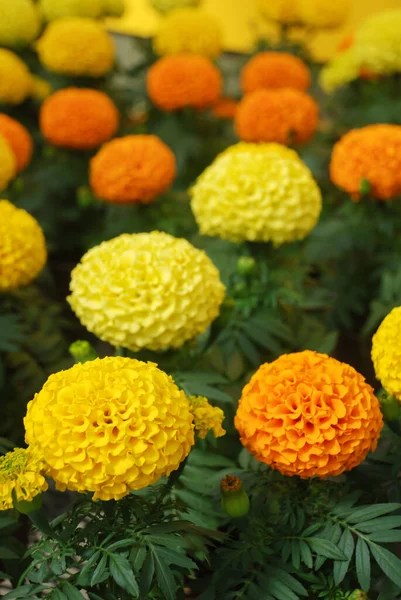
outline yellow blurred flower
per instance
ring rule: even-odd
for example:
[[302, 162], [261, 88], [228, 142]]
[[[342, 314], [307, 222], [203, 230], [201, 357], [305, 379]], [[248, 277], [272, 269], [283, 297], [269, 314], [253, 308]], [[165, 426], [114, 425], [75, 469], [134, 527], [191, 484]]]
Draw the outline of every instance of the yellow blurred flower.
[[155, 231], [150, 233], [125, 234], [100, 244], [87, 252], [73, 271], [71, 277], [69, 303], [83, 325], [95, 335], [117, 347], [121, 346], [136, 351], [144, 348], [159, 350], [171, 347], [177, 348], [204, 331], [218, 315], [225, 289], [220, 280], [219, 272], [204, 252], [193, 247], [187, 240], [175, 238], [169, 234]]
[[189, 396], [190, 410], [194, 418], [195, 431], [200, 439], [205, 439], [209, 431], [212, 430], [215, 438], [224, 436], [226, 432], [222, 427], [222, 423], [225, 417], [224, 413], [220, 408], [211, 406], [206, 398], [198, 396]]
[[200, 4], [200, 0], [150, 0], [150, 5], [158, 11], [163, 14], [167, 13], [173, 10], [178, 8], [191, 7], [195, 7]]
[[50, 96], [53, 92], [53, 88], [49, 82], [42, 78], [37, 76], [33, 76], [32, 79], [33, 86], [32, 87], [31, 95], [35, 100], [43, 101]]
[[401, 403], [401, 350], [399, 342], [401, 333], [401, 307], [395, 307], [384, 319], [372, 339], [372, 359], [377, 379], [381, 382], [383, 386], [388, 393], [393, 394]]
[[350, 8], [350, 4], [349, 0], [298, 0], [298, 8], [300, 19], [303, 24], [317, 28], [332, 28], [340, 26], [346, 19]]
[[44, 463], [32, 449], [27, 449], [17, 448], [0, 458], [0, 510], [7, 510], [12, 508], [14, 498], [19, 502], [23, 501], [30, 502], [36, 496], [42, 492], [47, 490], [48, 486], [45, 479], [42, 474]]
[[124, 14], [125, 10], [125, 0], [102, 0], [103, 8], [103, 15], [113, 17], [120, 17]]
[[[11, 180], [16, 176], [17, 170], [17, 166], [16, 157], [9, 143], [3, 135], [0, 135], [0, 192], [7, 188]], [[0, 263], [0, 279], [1, 281], [2, 266]], [[0, 249], [3, 241], [0, 238]], [[0, 211], [2, 206], [0, 200]], [[1, 230], [1, 224], [0, 222], [0, 232]], [[1, 283], [0, 288], [1, 290]]]
[[299, 22], [298, 0], [257, 0], [257, 4], [260, 12], [266, 19], [277, 21], [284, 24], [289, 24]]
[[15, 105], [20, 104], [25, 101], [32, 91], [32, 77], [29, 70], [23, 61], [14, 53], [6, 49], [0, 48], [0, 103]]
[[27, 46], [37, 37], [40, 27], [40, 17], [36, 7], [32, 0], [0, 0], [0, 45], [13, 48]]
[[104, 0], [39, 0], [39, 7], [44, 17], [47, 21], [51, 21], [66, 17], [79, 17], [98, 18], [103, 12], [103, 6]]
[[354, 50], [351, 48], [333, 58], [321, 71], [319, 77], [319, 82], [324, 91], [331, 93], [336, 89], [358, 78], [360, 73], [360, 65], [355, 54]]

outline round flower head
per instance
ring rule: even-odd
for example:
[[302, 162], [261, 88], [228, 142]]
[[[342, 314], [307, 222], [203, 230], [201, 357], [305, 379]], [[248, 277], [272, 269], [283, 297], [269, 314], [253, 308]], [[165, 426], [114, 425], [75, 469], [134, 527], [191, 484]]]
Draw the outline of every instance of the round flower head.
[[310, 140], [317, 128], [319, 112], [318, 106], [314, 99], [299, 90], [288, 88], [280, 89], [260, 89], [246, 95], [239, 105], [236, 113], [235, 128], [239, 139], [250, 142], [275, 142], [283, 144], [301, 144]]
[[39, 0], [39, 7], [44, 17], [47, 21], [51, 21], [66, 17], [86, 17], [95, 19], [101, 16], [103, 12], [103, 0]]
[[112, 39], [101, 25], [90, 19], [77, 17], [57, 20], [49, 24], [37, 44], [37, 49], [41, 63], [49, 70], [60, 74], [73, 76], [102, 77], [108, 73], [114, 65], [115, 51]]
[[6, 49], [0, 48], [0, 103], [5, 104], [18, 105], [25, 101], [31, 93], [33, 84], [31, 75], [29, 70], [23, 61], [14, 53]]
[[311, 77], [309, 69], [302, 60], [288, 53], [282, 52], [260, 52], [249, 60], [242, 70], [241, 75], [241, 85], [244, 92], [249, 93], [262, 88], [270, 89], [285, 88], [293, 88], [302, 91], [306, 91], [311, 83]]
[[214, 116], [221, 119], [225, 119], [229, 120], [234, 119], [238, 107], [238, 103], [235, 99], [227, 97], [220, 97], [217, 101], [212, 107], [212, 112]]
[[383, 424], [379, 403], [371, 387], [353, 367], [322, 354], [307, 350], [302, 352], [282, 356], [273, 362], [262, 365], [244, 388], [235, 419], [235, 425], [241, 437], [241, 443], [260, 461], [288, 476], [298, 475], [302, 478], [335, 476], [360, 464], [369, 452], [375, 450]]
[[42, 474], [44, 467], [43, 461], [39, 459], [38, 455], [29, 448], [27, 449], [17, 448], [0, 458], [0, 510], [7, 510], [13, 508], [14, 499], [19, 502], [23, 501], [30, 502], [40, 493], [47, 490], [48, 486], [45, 479]]
[[334, 2], [331, 0], [298, 0], [298, 8], [300, 19], [305, 25], [317, 28], [334, 28], [343, 24], [348, 15], [350, 4], [349, 0], [338, 0]]
[[387, 392], [393, 395], [401, 402], [401, 350], [399, 341], [401, 330], [401, 307], [395, 307], [384, 319], [372, 339], [372, 358], [377, 379], [380, 381]]
[[42, 105], [40, 115], [40, 125], [42, 133], [48, 142], [56, 146], [80, 150], [88, 150], [99, 146], [115, 134], [119, 123], [119, 114], [115, 105], [109, 97], [104, 93], [96, 90], [83, 88], [65, 88], [51, 95]]
[[330, 166], [330, 175], [332, 182], [356, 198], [360, 195], [361, 184], [366, 179], [370, 185], [370, 193], [373, 197], [383, 200], [390, 199], [401, 194], [401, 126], [395, 125], [378, 124], [352, 130], [343, 136], [334, 146]]
[[[0, 191], [1, 191], [7, 188], [10, 182], [16, 175], [17, 169], [16, 157], [10, 145], [3, 135], [2, 136], [0, 131]], [[0, 242], [1, 245], [1, 239]]]
[[19, 209], [6, 200], [0, 200], [0, 291], [12, 290], [28, 284], [35, 279], [42, 269], [46, 261], [47, 256], [44, 235], [37, 221], [23, 209]]
[[189, 52], [201, 55], [212, 59], [217, 57], [222, 51], [222, 34], [219, 24], [214, 17], [196, 8], [183, 8], [172, 11], [162, 22], [159, 30], [153, 40], [153, 48], [156, 54], [163, 56]]
[[361, 66], [355, 55], [353, 48], [344, 51], [340, 54], [334, 57], [321, 71], [319, 77], [319, 81], [320, 85], [325, 92], [331, 93], [336, 89], [358, 78], [360, 74]]
[[15, 156], [16, 162], [16, 169], [18, 173], [25, 169], [31, 160], [33, 149], [33, 140], [28, 130], [19, 122], [5, 114], [0, 114], [0, 134], [6, 139], [12, 150]]
[[98, 198], [114, 203], [147, 203], [166, 191], [172, 184], [176, 175], [176, 161], [173, 152], [157, 136], [149, 135], [132, 135], [112, 140], [103, 146], [91, 161], [90, 166], [90, 182], [93, 191]]
[[201, 234], [214, 236], [235, 241], [271, 241], [275, 245], [302, 239], [315, 227], [321, 211], [322, 203], [320, 191], [309, 170], [294, 151], [276, 144], [254, 144], [240, 143], [228, 149], [217, 157], [213, 163], [203, 172], [191, 190], [192, 198], [191, 206]]
[[205, 331], [217, 316], [226, 290], [220, 280], [219, 272], [204, 252], [193, 247], [188, 241], [160, 232], [151, 233], [125, 234], [105, 242], [89, 250], [72, 272], [70, 286], [71, 294], [68, 299], [73, 310], [83, 325], [91, 332], [116, 347], [120, 346], [136, 351], [145, 348], [152, 350], [161, 350], [171, 347], [177, 348]]
[[37, 37], [40, 27], [40, 18], [36, 7], [32, 0], [0, 0], [0, 45], [13, 48], [17, 48], [27, 46]]
[[257, 4], [260, 12], [266, 19], [277, 21], [284, 24], [291, 24], [299, 22], [298, 4], [299, 0], [257, 0]]
[[401, 71], [401, 40], [400, 36], [401, 24], [401, 8], [389, 10], [374, 14], [367, 18], [356, 31], [353, 49], [361, 65], [366, 68], [375, 73], [382, 74], [389, 74]]
[[165, 14], [173, 10], [181, 8], [194, 7], [198, 6], [200, 4], [200, 0], [150, 0], [151, 6], [159, 12]]
[[222, 77], [217, 67], [208, 59], [197, 55], [183, 54], [174, 56], [165, 57], [159, 60], [149, 69], [147, 79], [147, 92], [152, 102], [160, 109], [166, 111], [173, 111], [188, 107], [203, 109], [214, 105], [221, 96], [223, 84]]
[[103, 8], [103, 15], [113, 17], [119, 17], [118, 18], [123, 16], [125, 11], [125, 0], [102, 0]]

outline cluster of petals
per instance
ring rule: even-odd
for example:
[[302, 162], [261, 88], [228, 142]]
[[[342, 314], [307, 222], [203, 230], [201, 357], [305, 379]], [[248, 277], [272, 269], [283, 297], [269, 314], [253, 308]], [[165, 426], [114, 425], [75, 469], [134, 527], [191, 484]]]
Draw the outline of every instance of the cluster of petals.
[[309, 69], [303, 61], [294, 55], [284, 52], [260, 52], [250, 59], [243, 68], [241, 72], [241, 87], [246, 94], [262, 88], [270, 89], [283, 88], [293, 88], [301, 91], [305, 91], [310, 87], [311, 81], [311, 75]]
[[260, 12], [266, 19], [276, 21], [285, 24], [293, 24], [299, 22], [299, 12], [298, 8], [299, 0], [257, 0], [257, 5]]
[[395, 307], [385, 318], [380, 325], [372, 340], [372, 359], [377, 379], [379, 380], [387, 392], [394, 395], [401, 403], [401, 350], [399, 342], [401, 333], [401, 307]]
[[17, 168], [16, 157], [9, 143], [4, 136], [0, 132], [0, 191], [4, 191], [15, 176], [17, 172]]
[[347, 18], [350, 8], [350, 4], [349, 0], [298, 0], [299, 21], [304, 25], [318, 29], [328, 29], [341, 26]]
[[36, 6], [33, 0], [0, 0], [0, 45], [12, 48], [22, 48], [28, 45], [35, 40], [39, 32], [41, 24], [40, 16]]
[[11, 117], [6, 114], [0, 113], [0, 134], [6, 139], [14, 154], [16, 161], [16, 168], [17, 172], [20, 172], [26, 168], [30, 162], [33, 151], [33, 139], [26, 127]]
[[44, 469], [44, 463], [39, 454], [31, 449], [14, 448], [16, 449], [0, 457], [0, 511], [4, 510], [8, 510], [12, 508], [15, 500], [18, 502], [30, 502], [40, 493], [47, 490], [48, 486], [45, 478], [42, 473]]
[[28, 68], [22, 60], [14, 52], [0, 47], [0, 103], [14, 105], [18, 105], [24, 102], [31, 94], [33, 86], [33, 82], [31, 74]]

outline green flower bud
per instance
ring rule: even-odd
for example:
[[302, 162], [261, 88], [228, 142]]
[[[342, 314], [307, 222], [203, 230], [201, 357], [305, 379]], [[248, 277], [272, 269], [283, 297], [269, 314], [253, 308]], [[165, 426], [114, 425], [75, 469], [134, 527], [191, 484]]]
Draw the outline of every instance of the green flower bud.
[[84, 363], [98, 358], [98, 355], [89, 342], [83, 340], [79, 340], [71, 344], [69, 348], [69, 352], [74, 359], [76, 363]]
[[228, 475], [221, 481], [221, 504], [224, 511], [230, 516], [236, 518], [243, 517], [249, 512], [250, 504], [249, 498], [243, 487], [242, 482], [238, 477]]
[[360, 184], [360, 188], [359, 190], [362, 195], [368, 195], [371, 190], [371, 185], [370, 183], [366, 178], [362, 179]]
[[38, 494], [30, 501], [23, 500], [17, 501], [19, 500], [14, 500], [13, 505], [16, 510], [21, 514], [28, 515], [40, 509], [42, 504], [42, 494]]
[[383, 416], [386, 422], [398, 422], [400, 415], [400, 405], [398, 401], [395, 397], [391, 395], [386, 392], [384, 392], [379, 396], [379, 400]]
[[368, 597], [366, 593], [359, 589], [355, 589], [347, 598], [347, 600], [368, 600]]
[[243, 256], [238, 259], [237, 264], [237, 270], [239, 274], [246, 275], [250, 274], [255, 271], [256, 266], [256, 262], [254, 258], [245, 256]]

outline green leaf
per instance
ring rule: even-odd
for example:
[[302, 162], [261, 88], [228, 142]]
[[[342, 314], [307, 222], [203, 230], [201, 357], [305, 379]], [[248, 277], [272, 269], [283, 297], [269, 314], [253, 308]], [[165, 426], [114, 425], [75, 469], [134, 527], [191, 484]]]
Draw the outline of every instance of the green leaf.
[[102, 581], [103, 581], [103, 576], [106, 569], [107, 561], [107, 555], [105, 554], [104, 553], [93, 573], [90, 584], [92, 588], [93, 587]]
[[7, 548], [1, 545], [0, 550], [0, 559], [20, 559], [20, 555], [16, 552], [10, 548]]
[[161, 557], [160, 558], [158, 554], [155, 550], [153, 553], [155, 565], [157, 582], [160, 590], [164, 595], [167, 600], [176, 600], [176, 586], [173, 574], [169, 567]]
[[139, 586], [141, 598], [147, 598], [152, 584], [155, 569], [154, 564], [154, 560], [152, 552], [149, 551], [146, 555], [146, 557], [141, 570]]
[[362, 538], [358, 537], [356, 548], [356, 553], [355, 557], [357, 578], [361, 587], [365, 592], [369, 591], [370, 587], [371, 574], [370, 555], [369, 549], [366, 543]]
[[72, 586], [69, 582], [65, 582], [62, 589], [68, 599], [69, 600], [83, 600], [83, 596], [82, 595], [76, 587]]
[[340, 539], [338, 543], [338, 547], [344, 554], [348, 560], [344, 561], [335, 561], [333, 571], [334, 581], [337, 586], [343, 581], [348, 571], [350, 562], [354, 552], [355, 547], [355, 543], [352, 534], [349, 529], [345, 529], [342, 534]]
[[120, 554], [111, 554], [109, 561], [109, 566], [111, 575], [117, 584], [135, 597], [139, 597], [139, 588], [130, 564], [127, 558]]
[[183, 567], [189, 569], [199, 569], [195, 562], [183, 554], [171, 548], [167, 549], [160, 546], [157, 550], [158, 555], [162, 557], [168, 565], [172, 564]]
[[21, 321], [20, 316], [9, 313], [11, 314], [0, 315], [0, 351], [9, 352], [15, 352], [19, 350], [20, 342], [22, 342], [26, 335], [25, 326]]
[[373, 542], [369, 542], [369, 547], [372, 554], [377, 563], [387, 577], [397, 585], [401, 587], [401, 560], [392, 553], [385, 548], [382, 547]]
[[375, 542], [390, 543], [397, 543], [401, 542], [401, 530], [391, 530], [387, 531], [378, 531], [370, 534], [369, 537], [370, 540]]
[[338, 560], [346, 560], [345, 554], [340, 550], [337, 547], [334, 543], [328, 540], [316, 537], [310, 537], [308, 538], [304, 538], [304, 541], [308, 543], [312, 551], [316, 553], [317, 555], [326, 557], [326, 558]]
[[274, 568], [272, 571], [273, 576], [278, 579], [294, 592], [299, 595], [304, 596], [308, 596], [308, 593], [305, 587], [293, 576], [282, 569], [278, 568]]
[[306, 566], [310, 569], [312, 569], [313, 565], [313, 559], [311, 551], [307, 543], [302, 540], [300, 542], [300, 548], [301, 556], [302, 560]]
[[358, 523], [354, 525], [355, 529], [364, 532], [373, 532], [386, 530], [390, 530], [401, 526], [401, 516], [391, 516], [387, 517], [382, 517], [363, 522]]
[[369, 506], [363, 507], [358, 509], [346, 518], [349, 523], [358, 523], [364, 521], [364, 522], [375, 518], [388, 513], [393, 512], [401, 508], [401, 504], [397, 503], [385, 503]]
[[86, 585], [87, 577], [90, 582], [90, 575], [92, 575], [92, 570], [94, 565], [98, 560], [101, 554], [100, 549], [91, 556], [87, 562], [82, 568], [79, 574], [77, 581], [78, 585]]
[[299, 600], [299, 596], [296, 595], [286, 584], [281, 581], [273, 574], [266, 573], [268, 574], [260, 574], [258, 577], [258, 582], [261, 587], [265, 593], [262, 597], [265, 598], [270, 597], [269, 594], [270, 594], [275, 598], [279, 600]]

